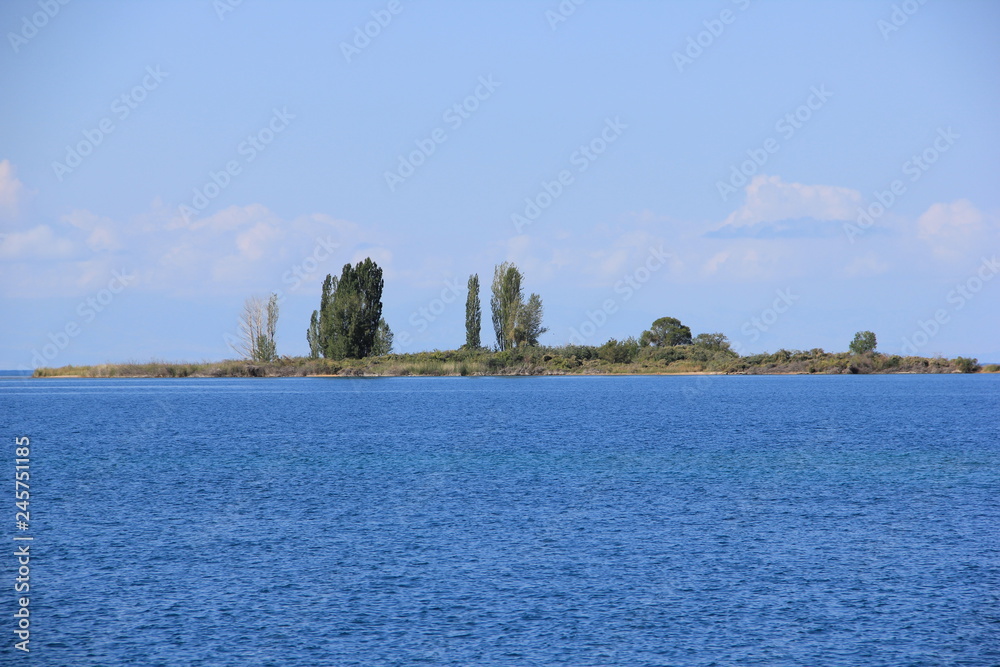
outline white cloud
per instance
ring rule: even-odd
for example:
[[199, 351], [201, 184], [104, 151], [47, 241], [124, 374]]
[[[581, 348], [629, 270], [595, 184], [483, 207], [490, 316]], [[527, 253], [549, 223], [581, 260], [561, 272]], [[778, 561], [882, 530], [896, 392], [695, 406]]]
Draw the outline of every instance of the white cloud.
[[75, 245], [68, 239], [58, 237], [48, 225], [40, 225], [26, 231], [10, 233], [0, 238], [0, 258], [16, 260], [47, 259], [67, 258], [75, 252]]
[[943, 203], [933, 204], [917, 221], [918, 237], [926, 241], [932, 241], [942, 238], [952, 238], [965, 236], [979, 232], [984, 226], [984, 215], [966, 199], [961, 199], [949, 204]]
[[113, 251], [121, 249], [123, 245], [115, 224], [110, 218], [102, 217], [85, 210], [75, 210], [60, 219], [76, 228], [88, 233], [85, 243], [92, 252]]
[[969, 200], [962, 199], [949, 203], [934, 203], [916, 221], [917, 237], [931, 246], [932, 252], [940, 259], [952, 260], [963, 258], [978, 247], [987, 246], [995, 247], [998, 241], [996, 233], [998, 225], [974, 206]]
[[703, 272], [708, 275], [712, 275], [717, 273], [722, 265], [730, 258], [731, 254], [729, 251], [721, 251], [710, 257], [705, 263], [703, 267]]
[[825, 185], [807, 185], [799, 183], [786, 183], [778, 176], [757, 175], [746, 187], [746, 202], [729, 216], [723, 224], [741, 227], [759, 223], [806, 218], [818, 220], [849, 220], [856, 216], [856, 208], [862, 204], [861, 194], [854, 189]]
[[868, 253], [857, 257], [849, 264], [843, 270], [844, 275], [848, 277], [870, 277], [882, 274], [888, 271], [890, 267], [888, 263], [880, 259], [873, 253]]
[[[339, 273], [341, 265], [371, 256], [389, 274], [394, 249], [372, 231], [325, 214], [310, 214], [285, 221], [261, 204], [233, 206], [188, 224], [173, 214], [156, 199], [148, 210], [121, 222], [81, 208], [62, 216], [58, 225], [43, 225], [0, 236], [0, 259], [17, 261], [0, 268], [0, 274], [7, 279], [0, 292], [13, 295], [26, 292], [19, 276], [35, 283], [30, 292], [36, 296], [64, 296], [79, 293], [80, 282], [89, 283], [97, 265], [114, 264], [115, 268], [137, 271], [145, 288], [176, 296], [283, 291], [315, 291], [326, 273]], [[43, 265], [32, 260], [54, 260]]]
[[15, 218], [18, 212], [19, 205], [24, 193], [24, 185], [13, 175], [13, 167], [8, 159], [0, 161], [0, 217]]
[[277, 227], [263, 222], [258, 222], [251, 228], [236, 235], [235, 244], [243, 258], [250, 261], [256, 261], [262, 258], [267, 254], [281, 248], [281, 242], [284, 237], [283, 231]]

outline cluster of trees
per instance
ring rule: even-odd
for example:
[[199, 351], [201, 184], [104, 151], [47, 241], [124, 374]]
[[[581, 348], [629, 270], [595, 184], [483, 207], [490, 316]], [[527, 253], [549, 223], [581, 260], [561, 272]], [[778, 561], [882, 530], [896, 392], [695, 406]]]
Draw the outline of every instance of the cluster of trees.
[[[339, 277], [328, 274], [323, 282], [319, 309], [313, 311], [306, 334], [311, 358], [343, 359], [385, 355], [392, 351], [393, 335], [382, 314], [383, 271], [375, 262], [368, 258], [354, 265], [345, 264]], [[543, 308], [540, 296], [532, 292], [525, 300], [522, 285], [524, 276], [514, 263], [504, 262], [495, 267], [491, 290], [490, 306], [497, 351], [539, 346], [539, 336], [549, 330], [542, 325]], [[735, 355], [726, 336], [720, 333], [703, 333], [693, 337], [690, 328], [673, 317], [660, 317], [638, 337], [619, 342], [613, 339], [602, 346], [609, 358], [630, 357], [640, 348], [668, 348], [691, 345], [716, 352]], [[239, 324], [239, 337], [230, 342], [231, 347], [246, 359], [257, 362], [277, 360], [276, 335], [278, 315], [278, 296], [272, 293], [267, 301], [255, 296], [246, 300]], [[474, 274], [469, 277], [466, 307], [466, 338], [462, 349], [478, 350], [483, 348], [481, 341], [482, 314], [479, 275]], [[849, 347], [851, 354], [864, 355], [875, 352], [877, 343], [875, 334], [869, 330], [856, 333]]]
[[328, 274], [323, 283], [319, 309], [312, 313], [307, 335], [311, 358], [323, 357], [333, 359], [362, 358], [387, 354], [392, 348], [392, 332], [382, 316], [382, 305], [381, 298], [384, 284], [382, 270], [373, 260], [367, 258], [353, 266], [345, 264], [339, 278]]
[[543, 307], [539, 295], [532, 293], [526, 301], [523, 296], [522, 285], [523, 275], [515, 265], [507, 261], [495, 267], [490, 305], [497, 349], [501, 351], [521, 346], [537, 346], [539, 336], [548, 330], [542, 326]]
[[[542, 324], [543, 308], [540, 296], [534, 292], [525, 300], [522, 287], [523, 275], [514, 263], [504, 262], [495, 267], [490, 300], [491, 315], [496, 341], [496, 350], [503, 351], [525, 346], [537, 346], [539, 337], [548, 330]], [[482, 310], [479, 295], [480, 284], [478, 274], [474, 274], [469, 277], [466, 307], [466, 341], [462, 348], [472, 350], [482, 348], [481, 341]]]
[[[306, 333], [310, 358], [355, 359], [388, 354], [392, 350], [393, 335], [382, 314], [382, 293], [384, 285], [382, 269], [369, 257], [355, 265], [345, 264], [339, 277], [328, 274], [323, 283], [319, 308], [313, 312]], [[548, 330], [542, 324], [543, 308], [540, 296], [532, 292], [525, 300], [522, 287], [523, 275], [514, 263], [505, 262], [495, 267], [490, 304], [497, 350], [501, 351], [524, 346], [537, 346], [539, 337]], [[275, 330], [278, 312], [278, 298], [273, 294], [267, 305], [257, 296], [246, 301], [241, 322], [241, 335], [233, 348], [249, 361], [270, 361], [276, 359]], [[466, 307], [466, 340], [463, 349], [481, 350], [482, 309], [479, 296], [480, 286], [478, 273], [469, 277]]]

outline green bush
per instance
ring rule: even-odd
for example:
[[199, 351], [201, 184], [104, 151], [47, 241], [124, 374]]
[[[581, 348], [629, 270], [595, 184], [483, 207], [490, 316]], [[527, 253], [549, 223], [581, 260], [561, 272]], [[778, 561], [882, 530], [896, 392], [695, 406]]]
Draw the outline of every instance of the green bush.
[[613, 363], [620, 364], [633, 362], [638, 356], [640, 350], [638, 342], [634, 338], [630, 338], [621, 342], [614, 339], [610, 339], [598, 349], [598, 355], [600, 359]]
[[963, 373], [973, 373], [978, 372], [981, 368], [977, 359], [971, 358], [957, 357], [955, 360], [955, 364], [959, 371]]

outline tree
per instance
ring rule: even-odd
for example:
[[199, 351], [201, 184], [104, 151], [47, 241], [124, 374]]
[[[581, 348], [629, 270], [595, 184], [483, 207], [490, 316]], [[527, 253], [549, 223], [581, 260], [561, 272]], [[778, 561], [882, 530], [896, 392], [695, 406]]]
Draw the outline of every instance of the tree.
[[963, 373], [974, 373], [979, 372], [982, 368], [978, 361], [978, 359], [974, 358], [956, 357], [955, 364], [958, 370]]
[[521, 285], [522, 275], [515, 265], [508, 261], [496, 266], [492, 286], [491, 308], [492, 318], [498, 349], [502, 351], [513, 348], [515, 344], [514, 332], [517, 314], [521, 306], [522, 300], [522, 290]]
[[321, 350], [319, 328], [319, 311], [313, 311], [310, 321], [309, 327], [306, 332], [309, 349], [309, 358], [314, 359], [320, 358]]
[[381, 298], [384, 282], [381, 268], [368, 257], [363, 262], [359, 262], [355, 268], [360, 300], [360, 309], [358, 315], [358, 326], [356, 334], [356, 348], [359, 359], [369, 356], [373, 350], [377, 333], [382, 317], [382, 307]]
[[328, 274], [323, 282], [320, 305], [319, 311], [313, 311], [318, 321], [318, 333], [317, 340], [321, 354], [326, 357], [331, 344], [331, 339], [334, 335], [332, 330], [333, 322], [330, 316], [330, 310], [332, 303], [333, 295], [336, 291], [339, 282], [337, 278]]
[[257, 296], [253, 296], [246, 299], [239, 321], [239, 334], [235, 343], [231, 342], [230, 346], [245, 359], [256, 362], [264, 362], [271, 361], [277, 358], [276, 347], [276, 325], [279, 311], [277, 294], [272, 294], [267, 302]]
[[701, 346], [705, 348], [713, 350], [726, 351], [730, 350], [730, 343], [727, 337], [721, 333], [700, 333], [692, 340], [692, 344]]
[[540, 297], [532, 293], [526, 303], [523, 299], [522, 284], [523, 276], [516, 266], [508, 261], [496, 266], [492, 286], [491, 308], [493, 325], [497, 341], [497, 348], [502, 351], [525, 345], [538, 345], [538, 337], [548, 330], [542, 326], [543, 309]]
[[860, 331], [855, 334], [854, 338], [850, 344], [849, 349], [852, 354], [860, 355], [875, 351], [877, 344], [876, 335], [870, 331]]
[[391, 353], [393, 344], [393, 334], [390, 329], [384, 318], [380, 318], [377, 327], [374, 342], [371, 354], [373, 356], [383, 356]]
[[264, 330], [258, 337], [257, 345], [258, 355], [258, 361], [272, 361], [277, 359], [276, 344], [276, 325], [278, 317], [278, 298], [276, 294], [272, 293], [266, 305], [266, 313]]
[[318, 344], [324, 357], [336, 359], [349, 358], [363, 358], [371, 355], [374, 347], [382, 310], [381, 296], [384, 283], [381, 269], [369, 257], [353, 267], [349, 264], [344, 265], [339, 279], [329, 274], [324, 281], [318, 320]]
[[539, 295], [532, 293], [527, 302], [520, 305], [515, 321], [514, 335], [515, 345], [537, 346], [539, 336], [549, 330], [542, 326], [543, 307]]
[[472, 350], [479, 349], [481, 345], [481, 308], [479, 294], [479, 283], [478, 274], [474, 274], [470, 276], [468, 283], [468, 293], [466, 305], [466, 337], [465, 348]]
[[692, 343], [692, 335], [689, 327], [682, 324], [678, 319], [671, 317], [662, 317], [653, 322], [650, 329], [643, 332], [640, 338], [640, 345], [647, 346], [661, 347], [679, 345], [687, 345]]

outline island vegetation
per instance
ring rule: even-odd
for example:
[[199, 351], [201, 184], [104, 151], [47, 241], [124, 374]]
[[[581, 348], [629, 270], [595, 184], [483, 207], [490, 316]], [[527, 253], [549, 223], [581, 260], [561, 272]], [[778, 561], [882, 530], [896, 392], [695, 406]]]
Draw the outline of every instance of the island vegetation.
[[276, 333], [279, 305], [277, 296], [247, 298], [239, 321], [239, 336], [229, 344], [243, 358], [218, 362], [184, 363], [153, 361], [35, 369], [34, 377], [226, 377], [576, 375], [674, 374], [827, 374], [1000, 372], [1000, 364], [981, 366], [976, 359], [960, 357], [953, 359], [890, 355], [878, 352], [875, 332], [859, 331], [844, 352], [788, 350], [740, 356], [723, 333], [693, 333], [677, 317], [659, 317], [643, 333], [620, 341], [613, 338], [600, 345], [571, 344], [545, 347], [537, 342], [544, 332], [542, 299], [535, 292], [524, 298], [523, 275], [513, 263], [505, 262], [495, 267], [491, 288], [490, 311], [496, 343], [491, 347], [481, 345], [482, 316], [478, 273], [469, 277], [466, 305], [465, 343], [456, 350], [393, 353], [393, 333], [382, 315], [383, 270], [369, 258], [353, 266], [345, 264], [339, 277], [328, 274], [323, 282], [318, 309], [313, 312], [305, 334], [310, 354], [302, 358], [278, 355]]

